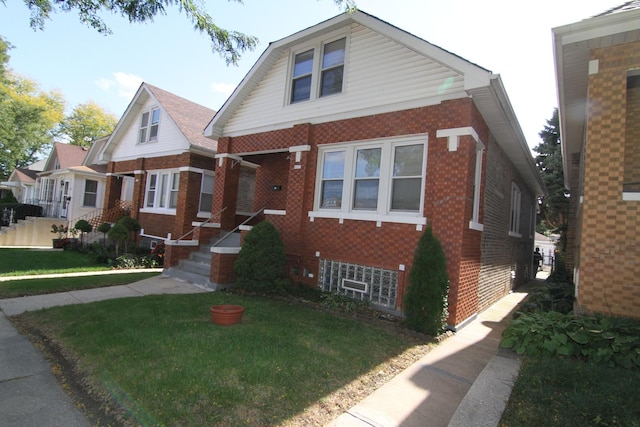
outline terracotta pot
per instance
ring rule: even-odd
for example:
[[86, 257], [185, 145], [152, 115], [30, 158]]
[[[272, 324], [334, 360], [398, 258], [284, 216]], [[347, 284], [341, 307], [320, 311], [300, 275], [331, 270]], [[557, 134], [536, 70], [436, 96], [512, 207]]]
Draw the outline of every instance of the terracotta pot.
[[210, 307], [211, 321], [214, 323], [220, 325], [231, 325], [235, 324], [240, 323], [244, 313], [245, 309], [243, 306], [235, 305], [218, 305]]

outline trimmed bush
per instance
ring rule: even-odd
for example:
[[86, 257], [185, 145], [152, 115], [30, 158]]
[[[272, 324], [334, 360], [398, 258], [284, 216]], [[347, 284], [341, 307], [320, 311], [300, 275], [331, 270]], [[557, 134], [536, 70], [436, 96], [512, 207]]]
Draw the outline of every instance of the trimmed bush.
[[244, 289], [255, 291], [277, 292], [283, 289], [284, 282], [283, 277], [285, 269], [286, 257], [283, 243], [278, 231], [271, 223], [263, 221], [252, 228], [245, 236], [242, 248], [234, 265], [234, 269], [238, 277], [237, 282], [238, 286]]
[[410, 285], [404, 298], [404, 311], [407, 327], [415, 331], [435, 336], [442, 332], [446, 325], [446, 319], [448, 315], [448, 306], [447, 299], [449, 283], [446, 267], [446, 257], [439, 241], [433, 234], [431, 227], [428, 227], [420, 239], [415, 251], [413, 264], [409, 276]]

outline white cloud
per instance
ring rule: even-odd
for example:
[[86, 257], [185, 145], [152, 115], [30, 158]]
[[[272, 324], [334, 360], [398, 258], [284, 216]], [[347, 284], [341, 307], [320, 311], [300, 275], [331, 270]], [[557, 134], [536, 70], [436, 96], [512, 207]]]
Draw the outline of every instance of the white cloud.
[[122, 72], [114, 72], [111, 78], [102, 78], [96, 81], [95, 84], [106, 92], [116, 92], [119, 97], [129, 100], [132, 99], [143, 80], [142, 78], [136, 75]]
[[236, 87], [236, 84], [223, 83], [217, 82], [213, 82], [210, 86], [214, 93], [224, 95], [225, 97], [229, 97], [232, 93]]

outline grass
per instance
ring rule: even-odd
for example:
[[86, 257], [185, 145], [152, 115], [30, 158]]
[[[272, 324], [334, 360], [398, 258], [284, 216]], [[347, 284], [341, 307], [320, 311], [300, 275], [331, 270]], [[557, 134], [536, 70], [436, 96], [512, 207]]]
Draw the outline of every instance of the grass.
[[65, 251], [0, 248], [0, 277], [5, 276], [12, 276], [33, 275], [90, 271], [103, 271], [110, 270], [110, 266], [96, 264], [91, 257], [75, 251]]
[[[86, 373], [92, 387], [126, 408], [129, 422], [142, 425], [206, 425], [255, 426], [276, 425], [301, 412], [305, 408], [415, 344], [411, 338], [347, 318], [337, 317], [309, 307], [277, 300], [217, 292], [193, 295], [152, 296], [61, 307], [22, 314], [18, 323], [36, 325], [49, 338], [59, 343], [77, 359], [81, 371]], [[209, 307], [217, 304], [240, 304], [247, 308], [242, 323], [234, 326], [220, 326], [210, 323]]]
[[56, 278], [45, 278], [25, 279], [6, 281], [0, 281], [0, 298], [11, 298], [69, 291], [119, 285], [124, 285], [159, 275], [159, 273], [147, 272], [132, 272], [87, 276]]
[[36, 275], [110, 271], [110, 267], [106, 265], [96, 264], [91, 255], [87, 255], [76, 251], [70, 251], [0, 248], [0, 278], [11, 276], [20, 276], [19, 280], [0, 281], [0, 298], [10, 298], [76, 290], [128, 284], [154, 276], [159, 273], [131, 271], [126, 273], [97, 275], [77, 277], [41, 278], [30, 279], [25, 277]]
[[523, 427], [553, 426], [572, 427], [595, 426], [623, 426], [636, 427], [640, 426], [640, 408], [638, 402], [640, 383], [640, 371], [593, 365], [573, 359], [557, 358], [535, 358], [526, 357], [499, 426], [504, 427], [512, 426]]

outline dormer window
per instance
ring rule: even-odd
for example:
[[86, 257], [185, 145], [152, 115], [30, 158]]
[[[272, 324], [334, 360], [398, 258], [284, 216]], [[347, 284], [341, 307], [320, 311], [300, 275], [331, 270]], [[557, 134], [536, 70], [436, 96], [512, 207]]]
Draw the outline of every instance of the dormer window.
[[142, 114], [141, 121], [139, 136], [139, 143], [143, 143], [157, 141], [158, 137], [158, 132], [160, 117], [160, 108], [153, 108], [152, 110], [146, 111]]
[[[290, 103], [294, 103], [320, 97], [341, 93], [343, 89], [344, 68], [345, 60], [346, 38], [343, 37], [311, 49], [307, 49], [293, 55], [292, 65]], [[316, 58], [316, 52], [321, 52], [320, 58]]]

